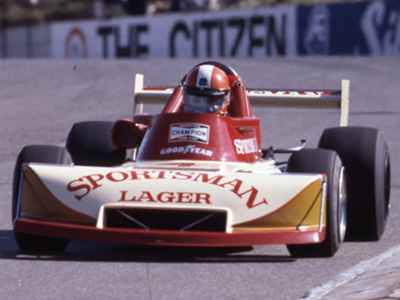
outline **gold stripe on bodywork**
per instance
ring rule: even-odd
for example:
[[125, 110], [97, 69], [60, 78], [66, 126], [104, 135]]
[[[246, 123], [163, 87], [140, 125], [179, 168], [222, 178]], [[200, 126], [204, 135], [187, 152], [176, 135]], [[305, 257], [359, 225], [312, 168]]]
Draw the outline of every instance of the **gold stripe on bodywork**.
[[[323, 202], [323, 183], [321, 180], [317, 179], [292, 199], [285, 205], [276, 211], [263, 217], [259, 218], [255, 220], [240, 224], [234, 226], [233, 230], [256, 230], [279, 229], [291, 229], [295, 230], [300, 229], [317, 229], [320, 227], [321, 217], [321, 213], [323, 213], [324, 209], [322, 209]], [[322, 218], [322, 226], [325, 226], [325, 217]]]
[[34, 171], [28, 167], [25, 171], [22, 185], [21, 198], [21, 207], [20, 209], [22, 217], [39, 218], [37, 219], [65, 222], [70, 222], [82, 224], [95, 225], [96, 221], [95, 219], [91, 217], [76, 211], [68, 207], [59, 201], [46, 187]]

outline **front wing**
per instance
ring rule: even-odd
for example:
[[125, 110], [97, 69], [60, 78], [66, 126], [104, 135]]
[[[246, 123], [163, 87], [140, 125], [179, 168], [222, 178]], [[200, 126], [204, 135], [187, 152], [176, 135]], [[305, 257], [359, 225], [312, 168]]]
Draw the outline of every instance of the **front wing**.
[[325, 177], [320, 174], [261, 173], [193, 170], [189, 169], [138, 168], [132, 167], [109, 168], [70, 166], [60, 166], [41, 164], [30, 164], [24, 166], [18, 200], [17, 217], [14, 223], [14, 231], [51, 237], [131, 244], [150, 245], [227, 247], [272, 244], [297, 244], [320, 243], [325, 239], [326, 208]]

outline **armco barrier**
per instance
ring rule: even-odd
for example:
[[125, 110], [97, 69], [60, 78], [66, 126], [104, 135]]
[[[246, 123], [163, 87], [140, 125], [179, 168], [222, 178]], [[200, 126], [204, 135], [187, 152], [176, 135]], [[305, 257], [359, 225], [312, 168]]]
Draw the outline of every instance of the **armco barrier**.
[[39, 27], [19, 28], [0, 31], [0, 57], [95, 58], [111, 59], [116, 58], [182, 58], [257, 57], [309, 55], [400, 55], [400, 0], [379, 0], [373, 1], [346, 3], [341, 4], [262, 7], [255, 9], [229, 10], [207, 13], [171, 14], [104, 20], [106, 21], [54, 22]]

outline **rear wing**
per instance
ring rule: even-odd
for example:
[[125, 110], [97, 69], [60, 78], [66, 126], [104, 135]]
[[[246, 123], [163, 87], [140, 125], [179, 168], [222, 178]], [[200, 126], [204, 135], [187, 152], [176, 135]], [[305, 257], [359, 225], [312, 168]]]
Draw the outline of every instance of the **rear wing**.
[[[349, 98], [350, 80], [342, 80], [341, 90], [279, 90], [247, 89], [246, 91], [252, 107], [298, 108], [336, 109], [340, 111], [340, 126], [347, 126], [348, 122], [349, 108]], [[134, 113], [139, 114], [143, 113], [143, 109], [144, 103], [149, 104], [166, 104], [174, 89], [173, 87], [144, 87], [144, 76], [138, 73], [135, 79], [134, 102]]]

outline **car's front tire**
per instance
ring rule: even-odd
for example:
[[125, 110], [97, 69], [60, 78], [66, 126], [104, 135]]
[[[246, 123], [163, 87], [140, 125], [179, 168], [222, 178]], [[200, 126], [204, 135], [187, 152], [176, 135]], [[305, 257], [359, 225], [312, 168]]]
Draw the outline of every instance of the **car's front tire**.
[[304, 149], [295, 153], [289, 158], [287, 170], [290, 173], [315, 173], [326, 174], [327, 189], [326, 234], [326, 238], [322, 243], [316, 244], [288, 245], [287, 247], [290, 253], [294, 257], [332, 257], [337, 251], [341, 243], [344, 239], [346, 228], [346, 173], [339, 156], [333, 151], [322, 149]]
[[[18, 202], [21, 179], [22, 163], [32, 163], [67, 164], [71, 164], [71, 159], [67, 150], [62, 147], [43, 145], [30, 145], [24, 147], [19, 154], [16, 163], [14, 170], [12, 188], [12, 218], [13, 222], [17, 218]], [[45, 253], [58, 253], [63, 252], [69, 243], [68, 239], [49, 237], [30, 234], [14, 231], [15, 240], [21, 251], [29, 253], [36, 253], [40, 254]]]

